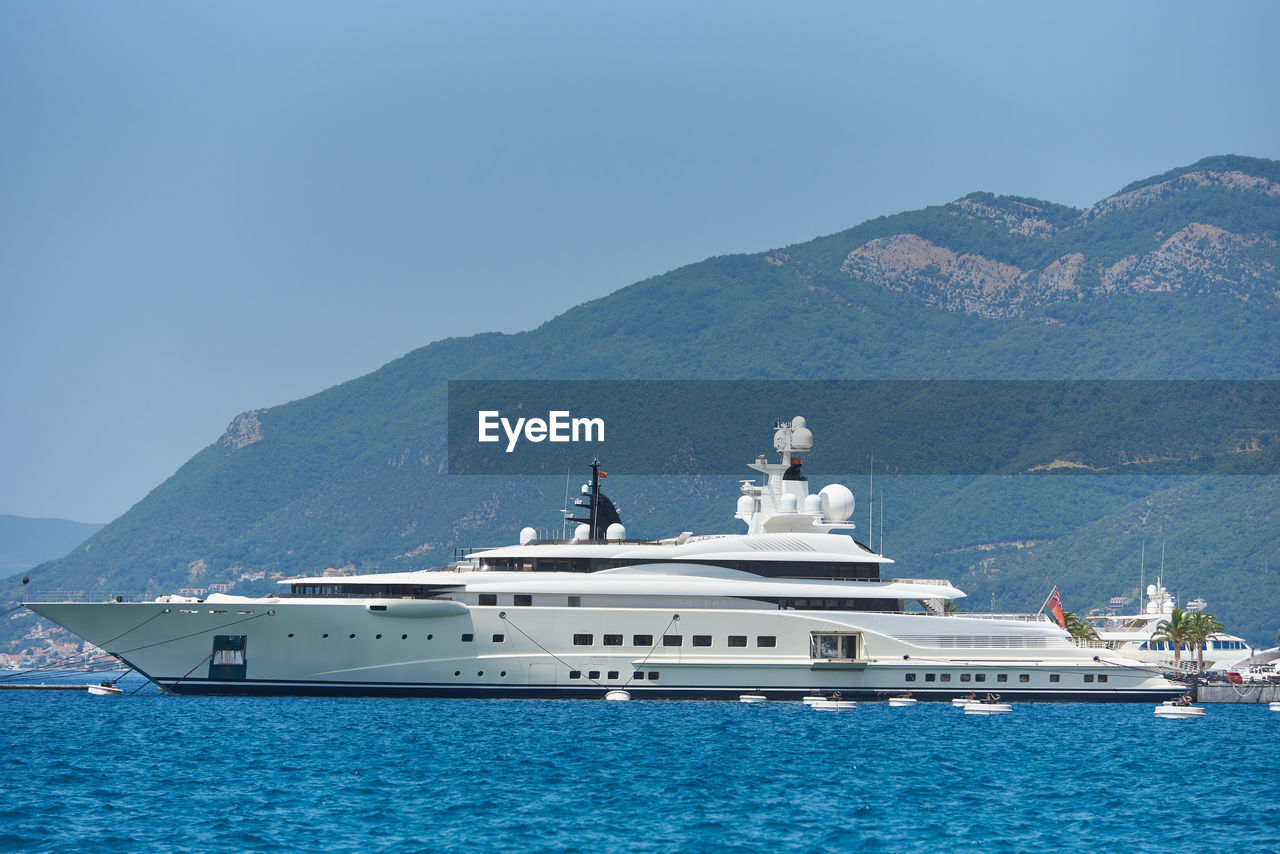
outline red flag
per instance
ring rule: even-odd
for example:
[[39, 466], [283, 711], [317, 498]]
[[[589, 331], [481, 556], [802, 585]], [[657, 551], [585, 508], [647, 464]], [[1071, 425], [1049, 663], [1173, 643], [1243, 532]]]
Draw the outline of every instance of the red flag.
[[1065, 620], [1060, 596], [1056, 587], [1055, 587], [1049, 597], [1047, 602], [1047, 606], [1055, 617], [1060, 627], [1065, 628]]
[[599, 479], [607, 479], [607, 473], [603, 471], [599, 471], [598, 474]]
[[791, 456], [790, 459], [790, 465], [800, 465], [803, 463], [799, 457]]

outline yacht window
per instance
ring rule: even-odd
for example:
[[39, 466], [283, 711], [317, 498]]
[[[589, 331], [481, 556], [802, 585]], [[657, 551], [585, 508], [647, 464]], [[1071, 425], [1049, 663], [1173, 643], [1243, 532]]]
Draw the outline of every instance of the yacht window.
[[588, 678], [593, 680], [597, 680], [601, 672], [592, 670], [588, 672]]
[[648, 679], [651, 681], [659, 679], [659, 672], [654, 671], [650, 671], [648, 674]]
[[905, 682], [915, 682], [917, 674], [913, 673], [905, 673]]
[[581, 607], [581, 596], [567, 596], [567, 607]]
[[708, 647], [712, 646], [712, 637], [708, 635], [693, 635], [692, 642], [693, 646], [698, 647]]
[[971, 682], [971, 675], [963, 672], [960, 676], [960, 682]]
[[940, 674], [940, 682], [951, 682], [951, 674], [947, 673], [942, 673], [944, 674]]
[[747, 640], [746, 636], [728, 636], [727, 646], [732, 648], [739, 647], [747, 647]]
[[682, 646], [682, 636], [678, 635], [664, 635], [663, 640], [663, 647], [678, 647]]
[[493, 634], [492, 637], [492, 643], [504, 643], [504, 634]]
[[581, 672], [576, 670], [571, 670], [569, 673], [569, 679], [577, 679], [581, 678]]
[[641, 671], [634, 671], [633, 678], [637, 680], [644, 680], [644, 673]]
[[1104, 674], [1099, 674], [1097, 678], [1097, 682], [1108, 682], [1108, 675]]
[[574, 645], [593, 645], [593, 634], [588, 634], [580, 633], [578, 634], [574, 634], [573, 639]]
[[1086, 674], [1084, 677], [1084, 682], [1089, 683], [1093, 682], [1094, 678], [1093, 674]]
[[1029, 682], [1030, 678], [1029, 674], [1019, 674], [1019, 682], [1024, 683]]
[[623, 635], [619, 634], [605, 634], [603, 637], [603, 644], [607, 646], [621, 646], [623, 643]]
[[1001, 673], [997, 675], [997, 682], [1008, 682], [1008, 674]]
[[474, 635], [470, 633], [465, 633], [461, 635], [461, 642], [466, 643], [474, 641]]
[[926, 672], [924, 682], [932, 682], [936, 681], [936, 674], [932, 673], [927, 673]]
[[513, 606], [532, 606], [532, 594], [515, 594], [513, 598]]
[[610, 680], [615, 680], [619, 678], [619, 671], [609, 671], [606, 677]]
[[980, 674], [975, 674], [975, 682], [986, 682], [986, 674], [978, 673]]
[[811, 637], [811, 657], [816, 659], [835, 660], [850, 660], [858, 658], [858, 635], [854, 633], [813, 633]]
[[1049, 681], [1052, 683], [1056, 683], [1060, 682], [1060, 674], [1049, 674]]
[[634, 635], [632, 645], [639, 647], [649, 647], [653, 646], [653, 639], [652, 635]]
[[757, 636], [757, 646], [760, 647], [770, 647], [768, 648], [776, 647], [776, 636]]
[[491, 606], [496, 605], [496, 594], [483, 594], [479, 594], [479, 605], [484, 606]]

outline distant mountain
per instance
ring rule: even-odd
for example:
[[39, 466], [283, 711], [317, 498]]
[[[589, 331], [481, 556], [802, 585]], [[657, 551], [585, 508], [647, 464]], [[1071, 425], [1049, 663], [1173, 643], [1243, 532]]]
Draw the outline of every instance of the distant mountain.
[[[713, 258], [646, 280], [577, 307], [529, 332], [443, 340], [417, 350], [371, 374], [297, 402], [242, 414], [222, 437], [78, 550], [32, 571], [39, 587], [137, 596], [234, 579], [247, 571], [314, 574], [328, 567], [395, 569], [442, 565], [456, 546], [507, 543], [524, 524], [556, 526], [566, 483], [559, 478], [448, 477], [445, 434], [446, 382], [451, 379], [917, 378], [1280, 379], [1280, 162], [1239, 157], [1216, 157], [1135, 183], [1084, 211], [1037, 200], [975, 193], [949, 204], [872, 220], [837, 234], [767, 252]], [[886, 547], [902, 576], [951, 576], [979, 607], [1034, 608], [1056, 582], [1070, 608], [1083, 611], [1137, 586], [1140, 543], [1164, 540], [1177, 591], [1204, 596], [1219, 619], [1260, 643], [1275, 636], [1274, 602], [1280, 601], [1276, 487], [1274, 478], [891, 478], [884, 480]], [[735, 478], [610, 480], [630, 532], [642, 536], [734, 530]], [[741, 429], [762, 439], [743, 446], [744, 461], [767, 449], [767, 425], [737, 425], [732, 412], [690, 413], [692, 429]], [[856, 412], [844, 425], [813, 425], [819, 444], [823, 430], [857, 430]]]
[[28, 570], [46, 561], [61, 557], [86, 540], [104, 526], [58, 519], [30, 518], [8, 515], [0, 515], [0, 578]]

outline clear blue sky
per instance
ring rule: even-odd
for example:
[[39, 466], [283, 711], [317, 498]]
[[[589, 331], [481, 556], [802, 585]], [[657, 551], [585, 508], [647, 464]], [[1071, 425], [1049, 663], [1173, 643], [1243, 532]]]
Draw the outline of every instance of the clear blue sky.
[[583, 301], [709, 255], [768, 249], [846, 228], [872, 217], [949, 201], [975, 190], [1033, 196], [1084, 208], [1135, 180], [1218, 153], [1280, 158], [1280, 4], [1271, 2], [823, 3], [416, 2], [0, 3], [0, 513], [105, 522], [121, 514], [219, 435], [237, 413], [311, 395], [445, 336], [528, 329]]

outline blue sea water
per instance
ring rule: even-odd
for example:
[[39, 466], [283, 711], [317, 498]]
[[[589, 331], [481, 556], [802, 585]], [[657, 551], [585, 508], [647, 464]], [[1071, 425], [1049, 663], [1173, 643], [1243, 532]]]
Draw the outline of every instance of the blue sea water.
[[819, 712], [794, 703], [556, 701], [175, 697], [126, 679], [131, 695], [98, 698], [79, 691], [0, 691], [5, 723], [0, 772], [0, 851], [191, 852], [377, 851], [510, 852], [894, 851], [1057, 852], [1280, 851], [1280, 768], [1276, 760], [1280, 715], [1261, 706], [1210, 706], [1204, 720], [1157, 720], [1152, 705], [1023, 704], [1006, 717], [974, 717], [943, 703], [891, 709], [886, 703], [861, 703], [855, 712]]

